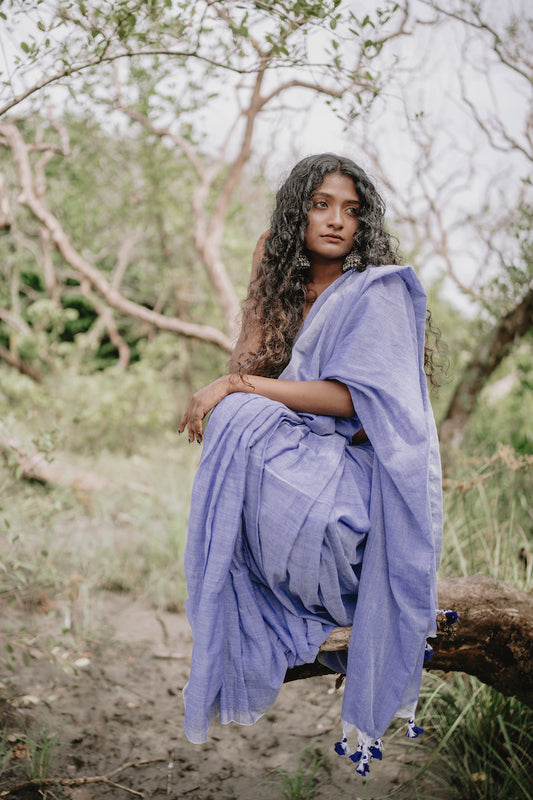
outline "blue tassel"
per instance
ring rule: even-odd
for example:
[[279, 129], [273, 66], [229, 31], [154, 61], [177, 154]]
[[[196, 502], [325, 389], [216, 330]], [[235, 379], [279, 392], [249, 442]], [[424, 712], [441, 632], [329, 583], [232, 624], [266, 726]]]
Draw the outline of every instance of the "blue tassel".
[[427, 641], [425, 645], [424, 660], [426, 661], [430, 659], [433, 654], [434, 651], [431, 645], [430, 646], [428, 642]]
[[370, 753], [372, 757], [378, 760], [382, 760], [383, 743], [381, 739], [376, 739], [373, 745], [369, 749]]
[[414, 718], [410, 718], [408, 721], [408, 729], [405, 735], [408, 738], [416, 738], [420, 735], [424, 733], [424, 729], [419, 727], [415, 723]]
[[353, 754], [348, 757], [355, 763], [359, 762], [361, 758], [363, 749], [362, 745], [359, 745], [357, 749]]
[[363, 755], [356, 767], [356, 772], [364, 777], [369, 771], [368, 757], [367, 755]]
[[346, 755], [348, 750], [347, 739], [346, 737], [343, 737], [342, 741], [338, 742], [335, 743], [334, 748], [336, 753], [341, 756]]
[[456, 611], [450, 610], [441, 609], [437, 609], [437, 613], [441, 613], [446, 616], [446, 620], [449, 625], [455, 624], [458, 620], [458, 614]]

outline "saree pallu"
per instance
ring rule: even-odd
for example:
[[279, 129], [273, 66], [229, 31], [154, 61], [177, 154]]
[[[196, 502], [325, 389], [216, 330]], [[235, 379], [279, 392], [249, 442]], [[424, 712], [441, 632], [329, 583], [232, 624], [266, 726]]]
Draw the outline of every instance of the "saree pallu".
[[[204, 743], [212, 719], [218, 714], [222, 723], [254, 724], [274, 702], [288, 668], [313, 661], [333, 627], [354, 625], [346, 658], [329, 656], [329, 665], [347, 672], [341, 714], [346, 735], [354, 727], [365, 746], [382, 735], [395, 715], [412, 717], [419, 690], [426, 638], [435, 634], [436, 576], [441, 544], [441, 481], [437, 439], [423, 368], [426, 296], [411, 267], [383, 266], [342, 275], [318, 297], [298, 333], [290, 362], [279, 378], [291, 380], [337, 380], [348, 386], [356, 413], [352, 419], [297, 413], [279, 403], [254, 394], [231, 393], [212, 412], [193, 489], [185, 561], [188, 591], [186, 609], [194, 639], [189, 682], [185, 688], [185, 732], [190, 742]], [[363, 426], [369, 443], [352, 446], [352, 435]]]

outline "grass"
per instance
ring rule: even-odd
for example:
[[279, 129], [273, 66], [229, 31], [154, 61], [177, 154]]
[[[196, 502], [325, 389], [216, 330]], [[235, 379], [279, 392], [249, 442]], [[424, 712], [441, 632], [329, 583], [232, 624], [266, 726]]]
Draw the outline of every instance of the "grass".
[[26, 746], [26, 757], [24, 760], [24, 765], [27, 779], [36, 781], [49, 779], [53, 758], [58, 746], [58, 732], [51, 729], [50, 723], [46, 720], [42, 720], [32, 731], [27, 733], [24, 737], [24, 743]]
[[280, 786], [284, 800], [310, 800], [316, 792], [325, 781], [318, 781], [317, 775], [328, 754], [321, 754], [316, 750], [305, 750], [300, 758], [296, 771], [281, 770], [277, 770]]
[[146, 595], [157, 608], [177, 609], [182, 606], [185, 591], [182, 565], [188, 510], [188, 498], [199, 451], [194, 451], [182, 442], [170, 443], [164, 439], [159, 445], [152, 445], [141, 455], [129, 456], [104, 452], [91, 464], [92, 470], [109, 478], [110, 487], [97, 494], [18, 482], [0, 498], [0, 529], [3, 533], [0, 544], [0, 597], [12, 594], [31, 603], [45, 592], [68, 604], [79, 587], [90, 593], [102, 588]]
[[0, 778], [11, 765], [12, 757], [12, 752], [10, 743], [8, 737], [7, 729], [3, 728], [0, 732]]
[[530, 488], [533, 475], [533, 456], [516, 454], [511, 448], [500, 445], [492, 456], [472, 458], [458, 463], [449, 471], [455, 476], [445, 479], [444, 542], [440, 575], [448, 577], [473, 574], [480, 571], [491, 577], [511, 583], [525, 591], [533, 585], [533, 563], [530, 558], [520, 558], [520, 551], [530, 553], [533, 527], [533, 511], [530, 501]]
[[504, 696], [470, 676], [456, 673], [450, 676], [429, 675], [425, 676], [421, 698], [421, 714], [429, 720], [428, 732], [437, 745], [430, 759], [432, 772], [448, 787], [450, 799], [465, 800], [526, 800], [533, 799], [533, 711], [514, 698]]
[[[181, 610], [186, 592], [182, 567], [191, 484], [201, 450], [174, 435], [172, 422], [177, 416], [168, 384], [159, 393], [152, 374], [129, 377], [128, 392], [115, 402], [113, 396], [121, 376], [103, 376], [93, 385], [85, 375], [80, 386], [71, 373], [54, 387], [54, 399], [48, 403], [45, 389], [12, 381], [10, 406], [17, 409], [17, 434], [62, 451], [62, 458], [106, 477], [110, 487], [97, 493], [31, 484], [18, 479], [11, 464], [0, 464], [0, 597], [4, 610], [4, 626], [10, 625], [10, 604], [27, 610], [37, 606], [51, 615], [61, 615], [64, 635], [83, 642], [101, 636], [97, 596], [104, 589], [146, 597], [157, 608]], [[466, 800], [531, 800], [533, 711], [466, 676], [438, 677], [426, 675], [422, 686], [420, 720], [429, 730], [428, 742], [434, 745], [428, 758], [428, 748], [420, 748], [418, 772], [412, 781], [413, 797], [420, 796], [423, 775], [439, 781], [445, 797]], [[528, 553], [533, 525], [530, 497], [533, 457], [502, 446], [493, 452], [460, 458], [448, 468], [445, 489], [445, 534], [440, 577], [467, 575], [480, 571], [530, 592], [532, 585], [532, 562], [518, 558], [521, 547]], [[322, 759], [315, 751], [306, 751], [293, 771], [281, 771], [279, 775], [285, 800], [307, 800], [316, 792]], [[0, 661], [13, 668], [29, 646], [43, 646], [43, 634], [22, 629], [14, 616], [0, 652]], [[42, 733], [29, 743], [35, 774], [46, 772], [55, 744]], [[10, 749], [4, 735], [0, 740], [0, 771]], [[71, 406], [70, 397], [77, 396], [78, 409]], [[144, 393], [141, 401], [134, 393]]]

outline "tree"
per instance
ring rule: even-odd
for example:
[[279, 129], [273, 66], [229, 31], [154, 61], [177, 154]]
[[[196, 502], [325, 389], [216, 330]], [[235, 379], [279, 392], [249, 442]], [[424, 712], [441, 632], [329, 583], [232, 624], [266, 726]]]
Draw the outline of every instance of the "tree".
[[[476, 341], [470, 341], [452, 397], [443, 415], [439, 432], [443, 442], [460, 445], [481, 391], [518, 341], [523, 340], [533, 327], [533, 272], [531, 232], [531, 181], [529, 175], [533, 159], [532, 42], [533, 18], [527, 18], [527, 5], [515, 2], [505, 6], [461, 0], [444, 4], [434, 0], [422, 0], [417, 5], [418, 19], [429, 31], [410, 85], [404, 85], [399, 106], [404, 128], [398, 132], [399, 147], [386, 148], [387, 132], [362, 136], [363, 148], [388, 191], [394, 219], [401, 232], [403, 243], [419, 263], [425, 263], [447, 288], [461, 293], [469, 307], [481, 316]], [[445, 56], [449, 64], [448, 80], [432, 89], [439, 102], [433, 102], [429, 92], [421, 98], [422, 82], [430, 86], [439, 79], [434, 62]], [[394, 163], [401, 152], [411, 154], [399, 175]], [[437, 30], [442, 42], [442, 51], [438, 51]], [[383, 110], [378, 102], [374, 114]]]
[[[443, 580], [438, 583], [439, 603], [445, 609], [454, 609], [449, 621], [445, 613], [437, 613], [437, 636], [430, 642], [434, 652], [423, 664], [427, 670], [460, 671], [474, 676], [508, 696], [514, 696], [533, 708], [533, 602], [527, 594], [502, 582], [478, 574], [471, 577]], [[347, 650], [352, 628], [335, 628], [320, 649], [325, 652]], [[286, 681], [329, 673], [328, 669], [318, 661], [288, 670]], [[459, 615], [457, 621], [453, 621], [455, 614]]]
[[[125, 296], [101, 281], [92, 259], [76, 259], [76, 241], [66, 228], [59, 231], [52, 218], [43, 213], [42, 197], [28, 206], [39, 221], [44, 273], [50, 260], [43, 254], [50, 241], [61, 250], [63, 262], [83, 278], [84, 291], [99, 299], [99, 329], [113, 327], [109, 304], [121, 315], [135, 313], [148, 323], [210, 341], [227, 351], [235, 334], [243, 280], [241, 267], [235, 269], [225, 260], [223, 237], [231, 206], [269, 117], [293, 118], [290, 102], [305, 110], [303, 97], [324, 101], [345, 123], [351, 139], [361, 142], [363, 153], [389, 192], [394, 221], [408, 250], [471, 299], [481, 311], [484, 327], [443, 421], [442, 437], [459, 443], [480, 391], [516, 341], [530, 329], [531, 275], [530, 246], [524, 229], [521, 242], [514, 236], [518, 216], [531, 205], [526, 168], [531, 160], [531, 105], [518, 118], [500, 113], [504, 92], [530, 100], [531, 57], [529, 40], [523, 31], [532, 29], [519, 0], [504, 8], [460, 0], [449, 6], [430, 0], [386, 6], [358, 15], [343, 1], [284, 0], [233, 2], [174, 0], [128, 0], [118, 3], [69, 1], [54, 12], [43, 11], [41, 3], [13, 0], [8, 6], [14, 20], [12, 52], [20, 62], [7, 77], [3, 114], [46, 101], [50, 87], [64, 86], [75, 95], [78, 110], [107, 115], [124, 133], [125, 120], [150, 143], [158, 139], [183, 157], [191, 173], [191, 241], [198, 263], [202, 264], [223, 316], [207, 329], [187, 328], [188, 320], [178, 314], [174, 323], [127, 304]], [[442, 92], [438, 106], [428, 93], [421, 104], [418, 92], [435, 74], [435, 58], [449, 62], [452, 76], [445, 105]], [[54, 142], [37, 166], [39, 187], [60, 144]], [[44, 155], [44, 142], [25, 141], [25, 146]], [[450, 110], [455, 104], [461, 107], [460, 133]], [[476, 263], [484, 266], [482, 274], [466, 275]], [[14, 133], [2, 139], [11, 152]], [[23, 37], [16, 22], [26, 22]], [[216, 135], [209, 129], [216, 119]]]
[[[11, 2], [15, 17], [33, 12], [36, 28], [17, 44], [25, 55], [19, 65], [23, 87], [15, 87], [16, 71], [7, 83], [12, 95], [0, 111], [4, 115], [34, 95], [41, 103], [46, 87], [64, 82], [95, 108], [102, 106], [116, 110], [148, 137], [162, 139], [183, 158], [194, 176], [191, 203], [192, 241], [197, 259], [205, 268], [223, 314], [222, 329], [195, 324], [176, 316], [172, 319], [124, 296], [120, 287], [133, 240], [127, 233], [117, 248], [117, 261], [111, 279], [101, 274], [91, 259], [80, 253], [71, 233], [46, 203], [46, 171], [53, 156], [69, 157], [65, 126], [56, 126], [60, 142], [26, 141], [20, 128], [9, 120], [2, 124], [0, 141], [10, 152], [17, 171], [18, 203], [27, 207], [39, 223], [44, 283], [48, 297], [58, 297], [58, 280], [51, 263], [49, 247], [55, 247], [65, 264], [77, 277], [83, 293], [99, 315], [94, 336], [105, 329], [125, 366], [130, 356], [115, 322], [113, 309], [159, 328], [211, 342], [228, 352], [237, 329], [239, 304], [234, 282], [222, 257], [224, 227], [250, 155], [260, 115], [296, 88], [343, 103], [346, 113], [354, 115], [377, 95], [381, 78], [372, 63], [388, 39], [403, 35], [407, 13], [396, 6], [359, 20], [352, 11], [341, 8], [340, 0], [320, 3], [298, 1], [261, 3], [179, 2], [65, 3], [47, 17], [37, 4]], [[203, 106], [222, 100], [233, 108], [217, 153], [209, 153], [212, 145], [191, 121]], [[361, 44], [352, 52], [340, 46], [347, 26]], [[34, 82], [33, 66], [39, 64], [45, 76]], [[39, 161], [32, 163], [31, 153], [40, 153]], [[339, 39], [337, 27], [345, 31]]]

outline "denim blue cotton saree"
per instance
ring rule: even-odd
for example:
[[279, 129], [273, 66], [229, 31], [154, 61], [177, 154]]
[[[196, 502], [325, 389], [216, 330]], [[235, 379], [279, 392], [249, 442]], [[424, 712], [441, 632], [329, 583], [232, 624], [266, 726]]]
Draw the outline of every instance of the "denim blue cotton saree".
[[[267, 710], [279, 692], [287, 668], [314, 660], [333, 627], [354, 625], [347, 657], [330, 655], [326, 662], [347, 672], [342, 708], [344, 736], [336, 751], [348, 752], [347, 738], [353, 729], [360, 745], [352, 760], [369, 759], [381, 756], [380, 738], [395, 715], [412, 718], [419, 690], [426, 638], [434, 633], [437, 604], [436, 575], [441, 543], [441, 480], [436, 433], [423, 370], [426, 297], [414, 272], [410, 267], [384, 266], [341, 275], [316, 301], [298, 333], [290, 362], [280, 377], [295, 380], [336, 379], [349, 388], [357, 415], [351, 420], [297, 413], [281, 404], [253, 394], [235, 393], [225, 398], [212, 412], [193, 490], [185, 564], [189, 597], [186, 606], [194, 641], [189, 683], [185, 690], [185, 734], [194, 743], [204, 742], [212, 719], [218, 714], [222, 723], [254, 724]], [[351, 437], [363, 425], [369, 443], [352, 446]]]

